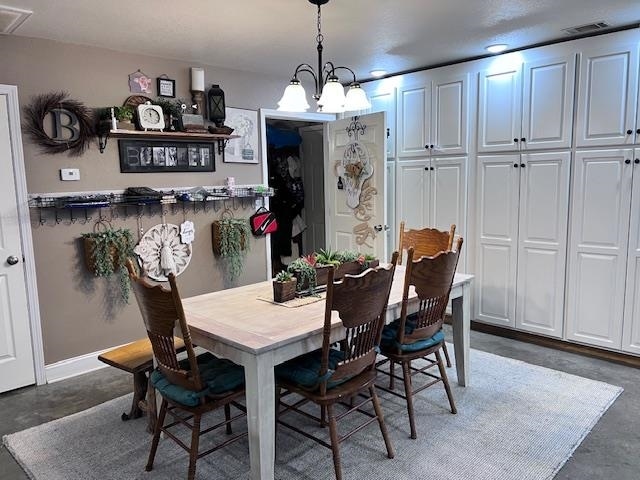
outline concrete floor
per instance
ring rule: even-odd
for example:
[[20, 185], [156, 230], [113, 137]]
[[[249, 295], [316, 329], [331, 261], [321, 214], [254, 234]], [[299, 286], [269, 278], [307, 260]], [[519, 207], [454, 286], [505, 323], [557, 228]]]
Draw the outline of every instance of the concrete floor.
[[[547, 367], [623, 387], [625, 391], [605, 414], [557, 475], [556, 480], [640, 480], [640, 370], [604, 361], [472, 331], [471, 344], [473, 348]], [[30, 387], [0, 395], [0, 436], [21, 430], [86, 409], [131, 391], [131, 376], [110, 367], [43, 387]], [[0, 447], [0, 480], [22, 480], [28, 478], [4, 447]]]

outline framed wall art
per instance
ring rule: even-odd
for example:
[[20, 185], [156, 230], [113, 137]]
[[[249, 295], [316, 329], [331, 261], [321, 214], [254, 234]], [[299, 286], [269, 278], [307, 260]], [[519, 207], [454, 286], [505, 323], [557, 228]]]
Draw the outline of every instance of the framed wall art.
[[163, 97], [175, 98], [175, 80], [169, 78], [165, 75], [164, 75], [157, 78], [157, 88], [158, 96]]
[[239, 135], [241, 138], [231, 139], [226, 144], [224, 159], [224, 163], [237, 163], [258, 164], [260, 154], [258, 124], [258, 112], [254, 110], [249, 110], [227, 107], [225, 125], [234, 128], [233, 135]]
[[119, 140], [120, 169], [122, 173], [185, 172], [215, 172], [215, 153], [217, 149], [217, 143], [207, 143], [195, 140], [130, 140]]

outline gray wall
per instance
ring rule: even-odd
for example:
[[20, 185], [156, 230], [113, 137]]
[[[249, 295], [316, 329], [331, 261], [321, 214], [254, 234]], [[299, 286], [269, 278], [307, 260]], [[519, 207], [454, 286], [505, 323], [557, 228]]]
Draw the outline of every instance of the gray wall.
[[[153, 78], [165, 73], [175, 80], [178, 97], [189, 98], [189, 66], [204, 66], [206, 84], [217, 83], [224, 89], [228, 106], [253, 109], [274, 107], [288, 79], [279, 79], [185, 62], [28, 38], [0, 36], [0, 84], [17, 85], [21, 107], [28, 104], [33, 95], [60, 90], [67, 90], [71, 97], [90, 107], [118, 106], [130, 95], [127, 75], [139, 69]], [[37, 212], [31, 212], [46, 365], [127, 342], [144, 336], [141, 317], [133, 298], [129, 305], [120, 303], [117, 280], [95, 279], [84, 267], [79, 237], [81, 233], [91, 231], [94, 223], [66, 225], [38, 225]], [[225, 177], [234, 176], [237, 184], [261, 183], [261, 165], [225, 164], [217, 160], [215, 173], [185, 173], [121, 174], [116, 141], [111, 139], [104, 154], [100, 154], [96, 143], [81, 157], [41, 154], [27, 136], [23, 136], [28, 187], [29, 193], [122, 189], [130, 186], [173, 187], [203, 185], [223, 185]], [[212, 254], [210, 225], [222, 212], [211, 211], [185, 214], [197, 225], [191, 265], [178, 279], [182, 296], [188, 296], [226, 288], [220, 261]], [[265, 241], [252, 239], [244, 272], [237, 284], [251, 283], [265, 278]], [[81, 181], [60, 182], [59, 168], [80, 168]], [[113, 221], [114, 227], [129, 227], [137, 238], [136, 218], [120, 219]], [[144, 231], [161, 222], [159, 215], [142, 217], [141, 221]], [[184, 219], [180, 209], [166, 221], [179, 224]], [[236, 217], [248, 217], [253, 211], [251, 207], [235, 213]]]

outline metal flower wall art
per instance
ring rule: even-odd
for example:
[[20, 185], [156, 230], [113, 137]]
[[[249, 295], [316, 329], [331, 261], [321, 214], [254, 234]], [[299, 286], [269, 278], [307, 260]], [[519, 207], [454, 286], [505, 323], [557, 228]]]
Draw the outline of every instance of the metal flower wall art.
[[171, 224], [160, 224], [151, 228], [143, 235], [138, 244], [133, 251], [139, 256], [143, 269], [151, 279], [159, 281], [167, 281], [169, 273], [173, 273], [177, 276], [181, 274], [187, 267], [191, 259], [192, 252], [191, 245], [187, 244], [181, 242], [180, 229], [177, 225]]
[[362, 124], [354, 116], [354, 120], [347, 129], [347, 133], [352, 139], [346, 147], [342, 159], [337, 162], [336, 171], [339, 177], [344, 178], [344, 188], [346, 196], [346, 202], [349, 207], [355, 209], [360, 205], [360, 197], [364, 183], [368, 179], [373, 175], [373, 166], [371, 162], [368, 150], [365, 144], [360, 142], [358, 136], [364, 134], [366, 126]]

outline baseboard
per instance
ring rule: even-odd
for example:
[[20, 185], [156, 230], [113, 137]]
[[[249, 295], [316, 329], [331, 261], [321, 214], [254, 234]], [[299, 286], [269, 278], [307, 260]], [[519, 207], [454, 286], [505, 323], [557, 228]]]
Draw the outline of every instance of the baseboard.
[[45, 372], [47, 383], [52, 383], [79, 375], [103, 368], [109, 366], [97, 359], [99, 355], [114, 348], [111, 347], [106, 349], [90, 353], [67, 359], [45, 366]]

